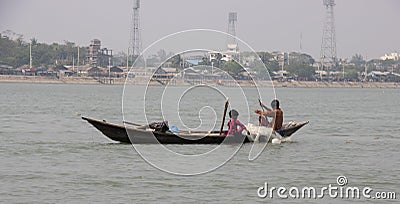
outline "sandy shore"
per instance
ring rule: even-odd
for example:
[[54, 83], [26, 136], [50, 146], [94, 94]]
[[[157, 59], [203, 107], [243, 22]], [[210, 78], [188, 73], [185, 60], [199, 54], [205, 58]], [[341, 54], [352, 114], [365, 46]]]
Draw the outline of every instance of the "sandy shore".
[[[113, 78], [110, 80], [107, 78], [79, 77], [65, 77], [61, 79], [55, 78], [36, 76], [24, 76], [4, 75], [0, 75], [0, 83], [32, 83], [55, 84], [117, 84], [121, 85], [126, 82], [126, 78]], [[258, 86], [265, 86], [269, 87], [273, 85], [273, 86], [278, 87], [286, 87], [293, 88], [297, 87], [308, 88], [351, 88], [349, 87], [358, 88], [400, 88], [400, 83], [388, 82], [325, 82], [303, 81], [282, 82], [274, 81], [272, 83], [269, 81], [256, 82]], [[199, 84], [203, 83], [212, 84], [216, 84], [211, 81], [205, 82], [176, 80], [168, 85], [175, 85], [179, 86]], [[237, 86], [238, 83], [241, 86], [252, 86], [253, 84], [249, 81], [222, 81], [222, 86]], [[138, 78], [129, 79], [128, 84], [147, 85], [150, 78], [141, 77], [143, 78], [137, 77]], [[162, 82], [158, 81], [152, 81], [148, 84], [153, 85], [162, 85]]]

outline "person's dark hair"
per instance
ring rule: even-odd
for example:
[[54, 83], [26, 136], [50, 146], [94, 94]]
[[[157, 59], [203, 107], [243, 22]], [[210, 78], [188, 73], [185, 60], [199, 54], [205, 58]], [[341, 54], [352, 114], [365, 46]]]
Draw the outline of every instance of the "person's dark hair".
[[229, 117], [236, 116], [240, 115], [239, 114], [235, 109], [231, 109], [233, 110], [229, 111]]
[[271, 107], [274, 109], [278, 109], [279, 107], [279, 101], [276, 99], [274, 99], [271, 103]]

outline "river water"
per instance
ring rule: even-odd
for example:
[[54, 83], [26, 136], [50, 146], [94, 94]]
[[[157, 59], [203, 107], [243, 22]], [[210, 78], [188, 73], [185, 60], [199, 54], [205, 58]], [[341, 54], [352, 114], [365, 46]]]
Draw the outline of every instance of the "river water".
[[[123, 90], [123, 86], [24, 84], [0, 83], [1, 116], [0, 121], [0, 198], [3, 203], [164, 203], [257, 203], [274, 202], [341, 203], [345, 202], [376, 203], [376, 199], [359, 199], [331, 198], [327, 195], [321, 199], [281, 199], [275, 194], [274, 198], [260, 198], [257, 194], [258, 189], [267, 182], [269, 186], [282, 187], [299, 187], [312, 186], [319, 189], [330, 184], [338, 186], [337, 176], [346, 176], [348, 183], [344, 186], [371, 187], [373, 191], [396, 192], [399, 200], [400, 192], [400, 134], [400, 90], [396, 89], [324, 88], [280, 88], [275, 90], [285, 114], [285, 121], [293, 120], [298, 121], [309, 120], [310, 124], [303, 128], [292, 137], [292, 142], [279, 145], [269, 145], [255, 161], [249, 161], [248, 156], [252, 144], [246, 144], [226, 163], [215, 170], [195, 176], [181, 176], [162, 171], [147, 163], [135, 150], [132, 145], [120, 144], [110, 141], [88, 123], [80, 119], [80, 114], [117, 123], [122, 121], [121, 95]], [[133, 104], [143, 104], [141, 92], [143, 86], [132, 87], [131, 110], [129, 119], [135, 122], [144, 123], [142, 107]], [[194, 110], [198, 109], [198, 104], [209, 103], [212, 107], [221, 105], [220, 109], [216, 108], [216, 114], [211, 111], [203, 113], [219, 116], [225, 99], [214, 100], [206, 95], [196, 98], [192, 104]], [[208, 145], [169, 145], [168, 149], [189, 153], [191, 149], [202, 152], [215, 147]], [[198, 118], [190, 115], [190, 106], [188, 111], [182, 111], [182, 118], [186, 118], [185, 125], [196, 127]], [[247, 120], [248, 115], [242, 106], [237, 105], [237, 109], [243, 109], [239, 119]], [[234, 147], [223, 144], [221, 151], [229, 152]], [[253, 95], [254, 104], [249, 104], [251, 109], [257, 108], [257, 95]], [[160, 159], [168, 163], [168, 159], [160, 155]], [[152, 145], [143, 147], [152, 152]], [[230, 88], [220, 88], [228, 93]], [[173, 123], [177, 123], [176, 118], [170, 118]], [[378, 200], [383, 203], [391, 200]], [[153, 151], [154, 156], [160, 152]], [[269, 91], [261, 89], [261, 93]]]

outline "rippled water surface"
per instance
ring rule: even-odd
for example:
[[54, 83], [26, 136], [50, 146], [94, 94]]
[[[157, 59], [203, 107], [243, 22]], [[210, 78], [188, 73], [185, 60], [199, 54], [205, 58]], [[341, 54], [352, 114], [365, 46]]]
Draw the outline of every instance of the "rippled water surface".
[[[245, 144], [234, 157], [220, 168], [205, 174], [194, 176], [178, 176], [163, 172], [146, 163], [130, 145], [114, 143], [108, 139], [86, 122], [80, 119], [80, 114], [117, 123], [122, 122], [122, 86], [82, 85], [10, 84], [0, 82], [0, 139], [0, 197], [2, 202], [9, 203], [21, 202], [34, 203], [127, 203], [168, 202], [181, 203], [194, 202], [201, 203], [288, 202], [315, 203], [319, 202], [332, 203], [353, 202], [358, 200], [334, 199], [327, 198], [323, 200], [259, 199], [256, 190], [266, 182], [271, 186], [298, 187], [310, 186], [321, 187], [336, 183], [336, 178], [340, 175], [347, 176], [349, 186], [370, 187], [377, 191], [395, 191], [400, 197], [400, 156], [399, 152], [400, 138], [400, 89], [317, 89], [283, 88], [275, 89], [285, 114], [285, 121], [293, 120], [298, 121], [309, 120], [310, 124], [302, 129], [293, 136], [291, 143], [268, 146], [256, 161], [248, 161], [248, 155], [251, 145]], [[140, 94], [144, 87], [138, 86], [133, 91], [137, 90], [138, 96], [131, 99], [130, 120], [144, 124], [143, 109], [136, 108], [135, 104], [143, 104], [143, 95]], [[187, 106], [182, 108], [181, 116], [189, 126], [198, 127], [198, 111], [191, 112]], [[200, 145], [192, 146], [172, 145], [168, 147], [183, 152], [208, 150], [215, 147], [208, 145]], [[223, 98], [214, 99], [206, 96], [196, 98], [193, 109], [197, 109], [198, 104], [209, 103], [214, 107], [224, 103]], [[219, 125], [222, 107], [216, 107], [216, 113], [206, 111], [200, 114], [215, 116]], [[249, 109], [257, 108], [257, 95], [255, 95]], [[233, 146], [223, 145], [220, 150], [229, 152]], [[241, 116], [245, 121], [248, 116], [245, 110]], [[375, 203], [376, 200], [364, 200], [358, 201]], [[154, 147], [150, 145], [145, 147], [150, 151]], [[229, 92], [229, 87], [220, 89]], [[246, 108], [238, 105], [239, 110]], [[175, 118], [170, 118], [173, 123]]]

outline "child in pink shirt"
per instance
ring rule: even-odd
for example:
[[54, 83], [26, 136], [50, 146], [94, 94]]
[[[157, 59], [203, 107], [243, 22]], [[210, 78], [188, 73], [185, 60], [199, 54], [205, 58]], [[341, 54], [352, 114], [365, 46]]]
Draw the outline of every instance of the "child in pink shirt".
[[[229, 127], [227, 135], [232, 135], [241, 134], [244, 129], [245, 131], [246, 127], [237, 119], [239, 114], [235, 109], [232, 109], [229, 113], [230, 118], [231, 118], [228, 122], [228, 127]], [[247, 131], [248, 133], [249, 135], [249, 132]]]

